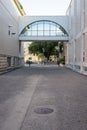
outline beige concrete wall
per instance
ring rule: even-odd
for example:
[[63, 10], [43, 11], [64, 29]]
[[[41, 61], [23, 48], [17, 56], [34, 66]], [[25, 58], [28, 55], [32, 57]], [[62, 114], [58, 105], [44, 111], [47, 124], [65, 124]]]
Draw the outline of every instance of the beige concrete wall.
[[7, 69], [7, 57], [0, 55], [0, 72], [6, 69]]
[[31, 61], [34, 62], [38, 62], [38, 56], [31, 54], [30, 54], [28, 49], [29, 45], [33, 42], [24, 42], [24, 61], [26, 64], [27, 59], [28, 61], [30, 57], [31, 59]]

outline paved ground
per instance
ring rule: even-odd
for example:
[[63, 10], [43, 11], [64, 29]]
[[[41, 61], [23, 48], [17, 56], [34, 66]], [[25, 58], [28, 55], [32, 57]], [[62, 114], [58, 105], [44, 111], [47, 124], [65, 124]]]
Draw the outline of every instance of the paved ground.
[[[0, 76], [0, 130], [87, 130], [87, 77], [74, 72], [68, 69], [64, 68], [60, 68], [56, 66], [51, 66], [45, 65], [47, 66], [41, 65], [43, 66], [38, 65], [40, 66], [25, 67], [11, 72]], [[54, 111], [51, 113], [49, 113], [49, 108]]]

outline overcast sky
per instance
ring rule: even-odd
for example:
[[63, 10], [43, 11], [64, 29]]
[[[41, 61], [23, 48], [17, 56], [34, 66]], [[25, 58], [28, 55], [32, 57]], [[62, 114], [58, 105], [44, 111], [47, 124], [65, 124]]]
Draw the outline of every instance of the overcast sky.
[[25, 11], [27, 15], [65, 15], [66, 13], [66, 11], [68, 7], [71, 0], [19, 0], [22, 5], [23, 6]]

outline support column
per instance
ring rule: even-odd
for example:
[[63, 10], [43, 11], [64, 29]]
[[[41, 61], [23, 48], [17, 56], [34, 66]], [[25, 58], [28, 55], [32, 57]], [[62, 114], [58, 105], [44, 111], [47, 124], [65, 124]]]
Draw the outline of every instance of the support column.
[[73, 64], [73, 69], [75, 70], [76, 58], [76, 40], [74, 38], [74, 51]]
[[83, 51], [84, 53], [83, 49], [84, 39], [84, 35], [82, 35], [81, 48], [81, 62], [80, 69], [81, 67], [80, 71], [82, 74], [83, 70]]
[[85, 53], [84, 55], [85, 51], [84, 49], [86, 48], [84, 48], [85, 40], [85, 34], [83, 33], [85, 26], [85, 0], [83, 0], [82, 4], [82, 8], [81, 19], [81, 30], [82, 36], [81, 40], [82, 38], [81, 45], [81, 67], [80, 65], [81, 69], [80, 70], [82, 74], [83, 70], [84, 72], [83, 63], [85, 59], [84, 60], [85, 56], [84, 57]]
[[24, 65], [24, 43], [20, 41], [19, 42], [19, 55], [20, 61], [20, 65]]
[[73, 68], [75, 71], [76, 58], [76, 27], [77, 19], [76, 21], [77, 15], [77, 1], [74, 0], [74, 33], [73, 31], [74, 40], [73, 38], [74, 42], [73, 45], [74, 43], [74, 51], [73, 54], [74, 52], [73, 63]]

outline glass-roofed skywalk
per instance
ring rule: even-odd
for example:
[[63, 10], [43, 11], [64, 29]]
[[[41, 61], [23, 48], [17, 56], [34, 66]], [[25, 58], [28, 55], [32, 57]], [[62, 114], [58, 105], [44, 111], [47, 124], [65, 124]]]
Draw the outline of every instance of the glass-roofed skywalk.
[[68, 39], [68, 34], [64, 28], [59, 24], [53, 21], [49, 20], [37, 20], [33, 22], [26, 25], [21, 32], [19, 38], [19, 40], [25, 40], [23, 41], [29, 40], [27, 41], [32, 40], [63, 40], [67, 41]]

